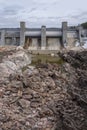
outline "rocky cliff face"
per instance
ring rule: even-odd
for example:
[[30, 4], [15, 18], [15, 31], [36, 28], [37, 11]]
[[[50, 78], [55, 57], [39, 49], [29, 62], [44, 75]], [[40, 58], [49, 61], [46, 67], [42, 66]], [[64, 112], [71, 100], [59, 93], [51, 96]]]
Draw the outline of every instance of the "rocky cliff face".
[[40, 64], [35, 67], [29, 66], [29, 65], [25, 68], [27, 69], [22, 70], [22, 73], [18, 73], [10, 74], [7, 79], [8, 83], [4, 80], [2, 83], [0, 79], [0, 129], [3, 130], [57, 130], [87, 130], [87, 52], [78, 52], [70, 51], [72, 52], [60, 53], [60, 55], [63, 59], [65, 61], [64, 63], [60, 65], [56, 64]]

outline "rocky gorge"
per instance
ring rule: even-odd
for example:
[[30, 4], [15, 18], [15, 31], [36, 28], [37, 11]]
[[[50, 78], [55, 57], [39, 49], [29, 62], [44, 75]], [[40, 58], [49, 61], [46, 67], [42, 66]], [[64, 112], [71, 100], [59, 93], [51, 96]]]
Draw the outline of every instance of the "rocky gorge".
[[[87, 51], [63, 51], [58, 53], [58, 55], [65, 61], [60, 64], [40, 63], [35, 66], [31, 66], [30, 64], [31, 62], [31, 58], [28, 53], [24, 50], [16, 49], [14, 53], [13, 50], [9, 56], [9, 54], [2, 58], [0, 65], [0, 130], [87, 130]], [[26, 66], [28, 66], [24, 69], [22, 68]]]

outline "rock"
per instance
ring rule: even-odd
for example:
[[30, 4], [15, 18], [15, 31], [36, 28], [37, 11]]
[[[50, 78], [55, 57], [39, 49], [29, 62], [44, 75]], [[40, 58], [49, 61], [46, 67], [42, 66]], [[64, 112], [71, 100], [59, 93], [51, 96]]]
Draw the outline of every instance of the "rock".
[[56, 55], [53, 53], [51, 53], [51, 56], [54, 57]]
[[14, 63], [15, 63], [18, 68], [21, 68], [25, 66], [30, 64], [31, 62], [31, 57], [27, 52], [23, 51], [19, 51], [10, 56], [8, 56], [8, 59]]
[[[13, 59], [16, 59], [25, 65], [20, 58], [12, 58], [16, 56], [11, 55], [6, 61], [6, 63], [4, 59], [2, 65], [0, 80], [0, 128], [3, 130], [36, 130], [87, 130], [87, 76], [87, 61], [86, 63], [87, 53], [85, 52], [61, 52], [61, 56], [65, 61], [62, 65], [54, 64], [41, 64], [34, 68], [29, 66], [28, 66], [21, 72], [17, 72], [16, 67], [15, 65], [13, 69], [12, 67], [12, 63], [16, 64]], [[7, 81], [5, 78], [2, 82], [2, 77], [5, 76], [5, 77], [9, 75], [10, 73], [10, 75]], [[78, 67], [75, 67], [75, 63], [78, 63]], [[3, 64], [6, 64], [5, 67]], [[2, 72], [4, 72], [4, 74], [1, 73]], [[26, 59], [25, 62], [27, 61]]]
[[34, 72], [30, 69], [27, 69], [23, 71], [23, 75], [27, 76], [31, 76], [33, 73]]
[[0, 77], [4, 79], [4, 78], [8, 78], [10, 74], [18, 72], [17, 71], [17, 67], [14, 63], [9, 61], [5, 61], [5, 62], [0, 64]]
[[11, 87], [14, 88], [20, 89], [21, 88], [22, 90], [23, 86], [23, 85], [21, 81], [19, 81], [13, 80], [11, 83]]
[[8, 56], [8, 57], [3, 59], [2, 62], [1, 64], [0, 62], [0, 77], [3, 81], [6, 77], [7, 79], [11, 74], [20, 73], [22, 72], [22, 68], [30, 64], [31, 62], [31, 56], [26, 52], [22, 50], [20, 51], [19, 51], [15, 53], [13, 53], [13, 54]]
[[18, 51], [22, 51], [21, 50], [23, 51], [24, 50], [22, 46], [20, 46], [16, 47], [17, 52]]
[[19, 106], [23, 108], [28, 108], [30, 105], [30, 101], [24, 99], [20, 99], [18, 102]]
[[22, 97], [23, 93], [22, 94], [22, 90], [18, 90], [18, 97]]
[[2, 98], [4, 94], [3, 91], [3, 89], [0, 89], [0, 98]]

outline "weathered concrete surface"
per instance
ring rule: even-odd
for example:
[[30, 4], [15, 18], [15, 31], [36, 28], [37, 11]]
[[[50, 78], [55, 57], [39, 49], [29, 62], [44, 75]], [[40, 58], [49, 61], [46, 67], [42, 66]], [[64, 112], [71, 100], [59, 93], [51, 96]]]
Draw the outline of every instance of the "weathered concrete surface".
[[36, 50], [42, 46], [39, 46], [38, 41], [38, 39], [36, 38], [32, 38], [32, 42], [28, 48], [30, 50], [34, 50], [32, 49]]
[[2, 30], [1, 34], [1, 38], [0, 45], [4, 46], [5, 44], [5, 30]]
[[77, 39], [75, 38], [67, 38], [67, 46], [70, 48], [75, 47]]
[[12, 45], [12, 38], [5, 38], [5, 45]]
[[64, 48], [65, 43], [66, 45], [67, 39], [67, 22], [62, 22], [62, 45]]
[[20, 45], [23, 46], [25, 42], [25, 22], [20, 22]]
[[[61, 48], [61, 43], [60, 38], [47, 38], [47, 49], [50, 50], [60, 50]], [[55, 43], [55, 44], [54, 45], [54, 43]]]
[[45, 50], [46, 48], [46, 26], [42, 26], [41, 29], [41, 50]]

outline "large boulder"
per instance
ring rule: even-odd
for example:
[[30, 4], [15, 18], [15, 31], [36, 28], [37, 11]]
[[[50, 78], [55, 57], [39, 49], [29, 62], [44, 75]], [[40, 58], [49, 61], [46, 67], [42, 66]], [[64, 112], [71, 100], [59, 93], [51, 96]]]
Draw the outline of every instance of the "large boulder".
[[[14, 55], [9, 55], [7, 60], [12, 62], [16, 64], [16, 65], [19, 69], [31, 63], [31, 56], [26, 52], [22, 50], [20, 51], [19, 51], [13, 54]], [[2, 60], [5, 61], [5, 60], [6, 59]]]
[[31, 57], [28, 53], [23, 50], [19, 51], [16, 51], [18, 52], [11, 54], [13, 55], [10, 55], [2, 60], [2, 63], [0, 65], [0, 79], [3, 80], [5, 79], [3, 78], [8, 78], [10, 74], [21, 72], [22, 68], [30, 64], [31, 62]]

